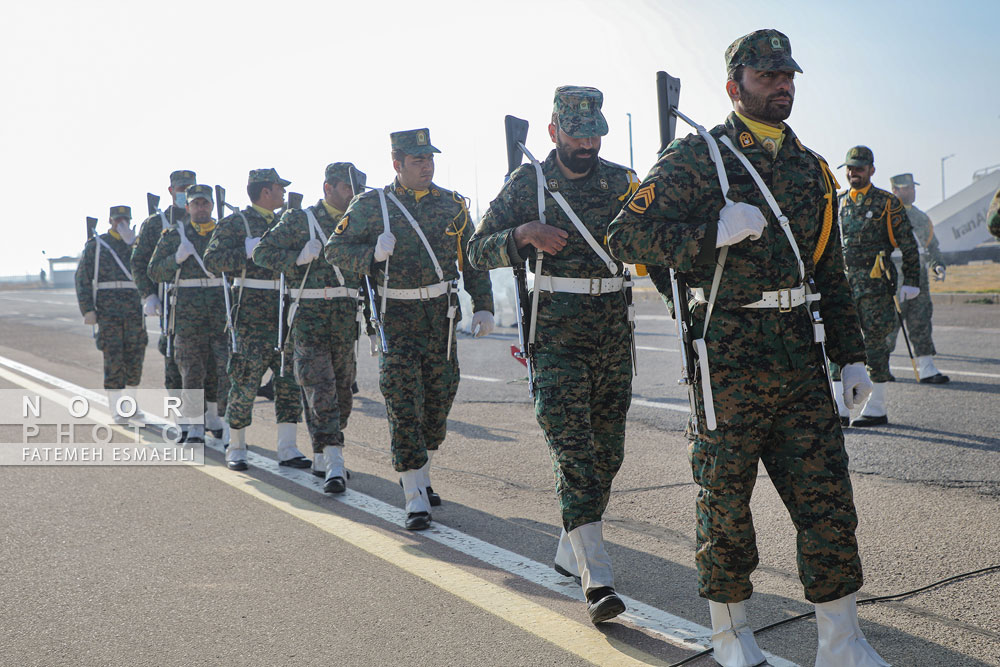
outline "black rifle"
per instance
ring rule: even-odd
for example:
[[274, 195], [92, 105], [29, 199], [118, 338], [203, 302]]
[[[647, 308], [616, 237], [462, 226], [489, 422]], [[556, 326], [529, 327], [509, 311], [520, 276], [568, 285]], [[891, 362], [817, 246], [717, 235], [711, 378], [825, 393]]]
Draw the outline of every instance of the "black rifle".
[[[519, 346], [510, 350], [515, 358], [527, 367], [529, 397], [534, 397], [534, 381], [533, 364], [534, 352], [533, 345], [529, 339], [530, 327], [530, 298], [526, 282], [527, 260], [513, 262], [512, 267], [515, 284], [515, 306], [517, 313], [517, 319]], [[527, 121], [507, 114], [504, 119], [508, 168], [505, 178], [505, 182], [510, 179], [512, 172], [522, 163], [522, 151], [520, 146], [526, 142], [529, 125]]]
[[[285, 349], [288, 331], [285, 325], [287, 320], [289, 304], [286, 294], [286, 277], [283, 271], [279, 277], [279, 303], [277, 340], [275, 349], [280, 355], [279, 377], [284, 377], [285, 367]], [[303, 195], [299, 193], [289, 192], [287, 198], [287, 205], [276, 217], [288, 210], [301, 210]]]
[[[93, 217], [86, 217], [86, 240], [88, 241], [97, 236], [96, 229], [98, 223], [98, 219]], [[95, 274], [93, 279], [95, 283], [98, 281], [97, 273], [99, 265], [96, 261], [96, 259], [100, 252], [100, 246], [95, 243], [95, 262], [94, 270]], [[92, 327], [92, 335], [96, 340], [96, 325]], [[95, 312], [97, 305], [95, 296], [94, 305]]]
[[[364, 277], [369, 313], [369, 321], [371, 325], [378, 334], [380, 341], [382, 355], [388, 352], [386, 336], [376, 294], [369, 275], [365, 273]], [[350, 184], [355, 197], [361, 194], [366, 186], [366, 175], [353, 167], [349, 167], [349, 174]]]
[[[233, 324], [231, 294], [227, 277], [224, 271], [221, 274], [222, 284], [226, 313], [226, 327], [230, 334], [232, 353], [236, 353], [237, 348], [235, 328]], [[217, 213], [217, 220], [220, 221], [225, 217], [226, 207], [225, 197], [226, 193], [224, 186], [216, 185], [215, 190]]]
[[88, 241], [92, 238], [96, 236], [96, 228], [98, 223], [98, 219], [93, 217], [86, 217], [86, 225], [87, 229], [86, 234], [86, 240]]
[[898, 287], [895, 270], [895, 266], [891, 261], [887, 261], [885, 250], [879, 252], [876, 261], [883, 277], [892, 293], [894, 305], [900, 327], [902, 331], [912, 366], [917, 382], [920, 382], [919, 374], [901, 310], [901, 305], [898, 298], [897, 291]]
[[[702, 416], [697, 404], [695, 384], [696, 370], [693, 337], [690, 330], [691, 320], [688, 304], [689, 293], [685, 278], [670, 267], [671, 297], [673, 304], [673, 316], [676, 322], [681, 361], [681, 376], [678, 382], [687, 386], [690, 407], [693, 417], [692, 428], [695, 433], [699, 432]], [[663, 71], [658, 71], [656, 77], [660, 138], [660, 155], [664, 152], [673, 140], [676, 129], [676, 111], [679, 103], [680, 81]]]

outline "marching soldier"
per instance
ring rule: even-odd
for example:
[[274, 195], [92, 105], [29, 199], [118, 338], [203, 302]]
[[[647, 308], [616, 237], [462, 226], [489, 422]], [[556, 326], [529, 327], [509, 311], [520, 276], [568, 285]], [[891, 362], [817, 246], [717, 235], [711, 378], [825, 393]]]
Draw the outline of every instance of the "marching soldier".
[[[709, 599], [716, 661], [723, 665], [755, 665], [765, 663], [747, 622], [744, 602], [754, 590], [749, 577], [759, 562], [749, 502], [762, 460], [796, 527], [799, 573], [807, 599], [815, 603], [819, 644], [816, 663], [819, 667], [883, 665], [858, 628], [856, 594], [863, 581], [855, 533], [857, 521], [842, 430], [831, 398], [816, 309], [821, 304], [827, 355], [843, 366], [843, 395], [848, 404], [862, 400], [871, 387], [864, 369], [864, 347], [839, 248], [834, 180], [824, 160], [803, 145], [784, 120], [790, 115], [794, 98], [794, 74], [802, 70], [792, 58], [788, 37], [775, 30], [759, 30], [736, 40], [726, 49], [727, 92], [735, 110], [724, 123], [703, 134], [673, 140], [609, 230], [609, 248], [622, 260], [646, 264], [660, 293], [671, 295], [667, 267], [672, 268], [695, 292], [690, 324], [697, 361], [695, 410], [688, 427], [693, 475], [700, 488], [697, 500], [697, 565], [700, 595]], [[722, 154], [719, 171], [711, 156]]]
[[291, 182], [280, 178], [274, 169], [254, 169], [249, 172], [247, 191], [252, 205], [221, 220], [213, 233], [204, 257], [206, 269], [218, 275], [225, 271], [231, 278], [235, 298], [233, 318], [238, 350], [230, 357], [229, 368], [230, 388], [226, 417], [230, 430], [230, 443], [225, 457], [230, 470], [246, 470], [246, 429], [252, 422], [253, 403], [264, 374], [269, 367], [275, 375], [275, 410], [277, 425], [277, 454], [280, 465], [307, 469], [312, 463], [295, 447], [296, 427], [301, 414], [299, 390], [290, 372], [281, 374], [280, 355], [276, 349], [279, 309], [280, 273], [257, 265], [251, 260], [252, 252], [264, 234], [277, 222], [274, 211], [284, 204], [285, 187]]
[[989, 207], [987, 216], [988, 224], [988, 228], [991, 234], [999, 240], [1000, 240], [1000, 189], [998, 189], [993, 198]]
[[295, 378], [300, 388], [307, 424], [313, 447], [313, 473], [325, 477], [324, 492], [343, 493], [346, 488], [346, 471], [344, 465], [344, 430], [353, 405], [352, 387], [356, 374], [355, 344], [358, 337], [359, 275], [328, 264], [322, 256], [323, 245], [343, 216], [353, 196], [349, 175], [350, 163], [338, 162], [327, 165], [323, 186], [324, 196], [316, 205], [303, 210], [287, 210], [277, 224], [265, 233], [253, 253], [253, 262], [268, 269], [286, 274], [293, 314], [289, 326], [294, 345], [293, 363]]
[[[839, 194], [839, 217], [845, 267], [864, 335], [868, 372], [874, 387], [858, 418], [850, 422], [851, 426], [865, 427], [887, 424], [887, 384], [892, 378], [889, 366], [890, 348], [889, 335], [899, 320], [895, 307], [893, 283], [903, 283], [899, 290], [899, 300], [901, 304], [917, 297], [920, 291], [920, 263], [916, 240], [903, 205], [894, 195], [872, 185], [871, 178], [875, 171], [872, 152], [867, 146], [855, 146], [848, 151], [845, 161], [850, 188]], [[893, 268], [888, 258], [895, 246], [902, 252], [902, 281], [885, 274]], [[848, 406], [838, 402], [841, 419], [849, 415]], [[839, 368], [834, 364], [832, 371], [835, 380], [839, 381]]]
[[[944, 384], [950, 380], [935, 367], [933, 360], [936, 351], [932, 338], [932, 324], [933, 306], [929, 289], [928, 268], [933, 272], [936, 280], [945, 280], [946, 269], [933, 228], [933, 224], [927, 214], [913, 205], [915, 198], [915, 183], [911, 172], [890, 177], [892, 192], [903, 205], [916, 238], [920, 261], [920, 292], [917, 297], [901, 303], [902, 315], [918, 366], [919, 382], [929, 384]], [[897, 318], [888, 339], [889, 350], [895, 349], [900, 327]], [[902, 260], [893, 253], [897, 276], [902, 274]]]
[[126, 387], [136, 387], [140, 382], [147, 340], [139, 294], [127, 263], [136, 237], [131, 225], [131, 211], [129, 206], [113, 206], [110, 210], [110, 230], [106, 233], [93, 236], [86, 244], [75, 275], [77, 300], [85, 324], [98, 326], [96, 346], [102, 351], [104, 362], [104, 388], [108, 391], [109, 411], [116, 423], [128, 422], [117, 405]]
[[[205, 423], [197, 424], [203, 414], [202, 396], [196, 400], [193, 392], [204, 391], [209, 380], [216, 382], [215, 392], [224, 413], [230, 384], [226, 371], [229, 354], [222, 280], [204, 268], [203, 257], [216, 224], [212, 216], [213, 203], [212, 188], [207, 185], [191, 185], [186, 192], [186, 221], [163, 232], [150, 260], [148, 271], [149, 278], [158, 283], [172, 283], [174, 296], [171, 308], [174, 359], [182, 376], [182, 416], [189, 425], [186, 443], [204, 443]], [[210, 374], [207, 370], [214, 365], [215, 372]]]
[[[609, 130], [602, 112], [603, 94], [593, 87], [563, 86], [556, 89], [549, 135], [555, 146], [543, 162], [524, 165], [515, 170], [478, 225], [469, 242], [469, 263], [483, 270], [522, 264], [538, 250], [545, 251], [539, 283], [534, 355], [535, 413], [552, 457], [563, 527], [555, 560], [557, 572], [580, 577], [592, 622], [596, 624], [618, 616], [626, 607], [614, 591], [613, 572], [602, 534], [602, 515], [608, 503], [613, 480], [623, 461], [626, 416], [630, 405], [632, 370], [629, 312], [623, 264], [611, 260], [606, 250], [606, 227], [638, 185], [634, 171], [599, 158], [601, 139]], [[545, 223], [539, 222], [538, 183], [545, 182]]]
[[392, 161], [397, 177], [382, 189], [373, 189], [355, 198], [327, 241], [324, 252], [327, 261], [343, 270], [371, 277], [378, 284], [377, 299], [383, 321], [387, 348], [380, 356], [380, 388], [385, 400], [390, 429], [393, 468], [401, 473], [407, 516], [405, 527], [411, 530], [427, 529], [431, 520], [430, 507], [441, 502], [430, 486], [429, 468], [431, 457], [445, 439], [447, 418], [460, 381], [455, 326], [460, 317], [456, 280], [460, 277], [475, 306], [471, 327], [478, 337], [488, 334], [494, 328], [492, 291], [489, 274], [470, 267], [465, 261], [463, 236], [468, 234], [469, 212], [463, 196], [433, 184], [435, 149], [426, 128], [391, 133]]

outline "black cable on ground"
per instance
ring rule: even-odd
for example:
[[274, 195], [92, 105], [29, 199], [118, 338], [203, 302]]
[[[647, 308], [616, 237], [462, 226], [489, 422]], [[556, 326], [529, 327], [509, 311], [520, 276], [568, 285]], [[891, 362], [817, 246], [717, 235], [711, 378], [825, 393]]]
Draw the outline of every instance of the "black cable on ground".
[[[901, 593], [856, 600], [858, 605], [872, 604], [878, 602], [889, 601], [907, 597], [957, 580], [977, 575], [1000, 570], [1000, 564], [953, 576], [931, 583], [922, 587]], [[762, 627], [754, 631], [755, 635], [791, 622], [810, 617], [815, 615], [815, 610], [778, 621]], [[680, 667], [712, 653], [713, 649], [709, 648], [672, 664], [668, 667]]]

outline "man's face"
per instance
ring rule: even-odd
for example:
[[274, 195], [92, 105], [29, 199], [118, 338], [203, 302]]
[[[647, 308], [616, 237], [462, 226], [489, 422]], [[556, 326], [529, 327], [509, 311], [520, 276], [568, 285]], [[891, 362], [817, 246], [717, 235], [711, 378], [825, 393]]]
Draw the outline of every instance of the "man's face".
[[405, 154], [402, 162], [394, 160], [393, 165], [397, 173], [400, 182], [404, 187], [414, 190], [424, 190], [429, 188], [434, 175], [434, 160], [432, 152], [418, 155]]
[[203, 224], [210, 221], [213, 208], [212, 202], [202, 197], [199, 197], [188, 202], [186, 207], [192, 221], [196, 223]]
[[852, 188], [857, 189], [863, 189], [871, 182], [871, 178], [875, 171], [874, 165], [852, 166], [848, 165], [846, 168], [847, 172], [847, 179]]
[[727, 82], [727, 90], [736, 111], [754, 120], [775, 125], [789, 118], [792, 108], [795, 94], [794, 71], [777, 71], [757, 70], [747, 66], [743, 70], [740, 82], [732, 81]]
[[602, 138], [599, 136], [576, 138], [570, 136], [555, 124], [549, 124], [550, 137], [556, 145], [558, 159], [569, 171], [578, 174], [587, 174], [597, 164]]
[[324, 181], [324, 195], [327, 202], [335, 208], [341, 211], [346, 211], [348, 205], [353, 197], [353, 192], [349, 183], [341, 181], [336, 181], [335, 185]]
[[171, 201], [174, 205], [178, 203], [178, 195], [185, 193], [190, 186], [190, 184], [186, 184], [182, 186], [171, 186], [167, 189], [171, 196]]
[[892, 191], [904, 205], [908, 206], [912, 205], [915, 200], [915, 187], [912, 185], [907, 185], [905, 186], [893, 186]]
[[255, 203], [261, 207], [273, 211], [281, 207], [284, 203], [285, 187], [277, 183], [271, 183], [262, 189], [260, 199]]

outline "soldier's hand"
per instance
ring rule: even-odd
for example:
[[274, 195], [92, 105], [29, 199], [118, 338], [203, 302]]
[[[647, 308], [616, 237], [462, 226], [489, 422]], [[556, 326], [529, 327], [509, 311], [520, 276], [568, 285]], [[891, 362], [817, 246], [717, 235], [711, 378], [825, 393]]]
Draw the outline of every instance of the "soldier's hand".
[[741, 202], [728, 204], [720, 211], [716, 243], [717, 248], [738, 243], [749, 237], [752, 241], [760, 238], [767, 223], [765, 218], [758, 207]]
[[566, 246], [568, 234], [565, 230], [550, 225], [544, 224], [536, 220], [518, 226], [514, 231], [514, 238], [516, 246], [520, 248], [530, 244], [537, 249], [554, 256]]
[[144, 315], [151, 316], [158, 316], [161, 314], [162, 306], [161, 302], [156, 294], [150, 294], [145, 298], [143, 308]]
[[116, 227], [116, 231], [125, 243], [130, 246], [135, 242], [135, 232], [134, 227], [129, 226], [127, 223], [121, 222]]
[[920, 292], [920, 288], [915, 286], [903, 285], [900, 291], [900, 301], [903, 302], [914, 299], [918, 296]]
[[382, 262], [387, 260], [393, 253], [396, 240], [395, 236], [390, 231], [385, 231], [378, 237], [374, 251], [374, 258], [375, 262]]
[[322, 242], [318, 239], [312, 239], [305, 244], [299, 254], [296, 260], [296, 264], [300, 266], [308, 264], [317, 258], [318, 258], [322, 250]]
[[251, 258], [253, 251], [260, 242], [260, 237], [249, 237], [245, 239], [245, 246], [246, 256], [249, 260]]
[[471, 321], [470, 330], [476, 338], [488, 335], [494, 330], [495, 323], [493, 314], [486, 310], [482, 310], [474, 313]]
[[937, 281], [944, 281], [946, 276], [946, 268], [944, 264], [939, 264], [933, 267], [934, 279]]
[[83, 320], [85, 325], [95, 325], [97, 322], [97, 316], [95, 311], [89, 311], [84, 314]]
[[195, 248], [191, 242], [185, 239], [181, 241], [175, 254], [175, 260], [178, 265], [183, 263], [185, 260], [196, 252]]
[[872, 392], [873, 386], [865, 368], [865, 364], [861, 362], [855, 362], [842, 368], [843, 397], [845, 406], [850, 410], [864, 402]]

